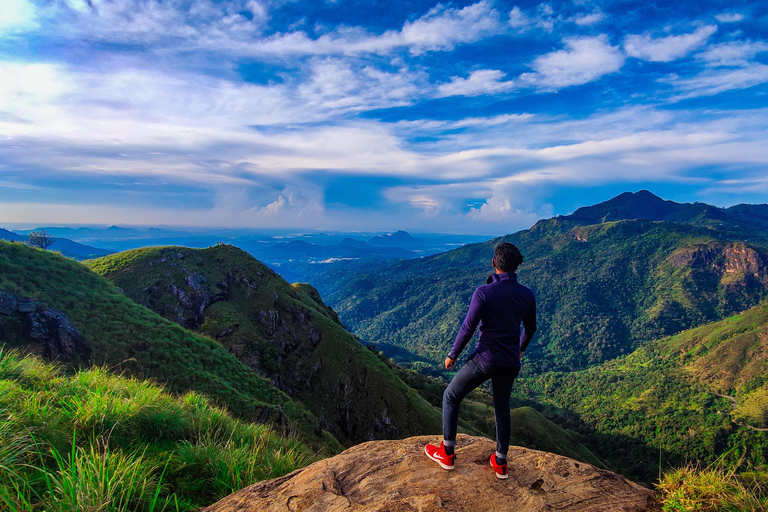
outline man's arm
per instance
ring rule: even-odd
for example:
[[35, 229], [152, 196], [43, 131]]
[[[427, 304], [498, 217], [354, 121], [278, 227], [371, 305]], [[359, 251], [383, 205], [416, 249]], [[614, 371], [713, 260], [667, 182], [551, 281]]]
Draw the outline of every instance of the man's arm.
[[531, 307], [524, 317], [523, 320], [523, 329], [520, 338], [520, 346], [521, 352], [525, 351], [537, 329], [536, 320], [536, 303], [534, 298]]
[[462, 325], [458, 333], [455, 341], [449, 354], [449, 358], [455, 361], [472, 337], [480, 322], [482, 315], [482, 311], [484, 303], [484, 297], [478, 288], [476, 289], [472, 297], [468, 312]]

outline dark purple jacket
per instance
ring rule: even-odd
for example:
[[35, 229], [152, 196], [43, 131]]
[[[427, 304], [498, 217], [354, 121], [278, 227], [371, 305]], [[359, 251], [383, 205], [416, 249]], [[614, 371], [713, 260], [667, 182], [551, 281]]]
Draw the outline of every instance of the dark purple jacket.
[[[499, 274], [492, 274], [488, 284], [478, 287], [473, 294], [467, 315], [460, 329], [449, 355], [453, 359], [457, 358], [470, 340], [476, 329], [480, 329], [480, 337], [473, 355], [480, 361], [491, 365], [520, 367], [520, 353], [525, 350], [536, 330], [536, 308], [534, 295], [530, 289], [518, 283], [516, 272], [506, 272]], [[523, 327], [522, 334], [520, 328], [522, 322]]]

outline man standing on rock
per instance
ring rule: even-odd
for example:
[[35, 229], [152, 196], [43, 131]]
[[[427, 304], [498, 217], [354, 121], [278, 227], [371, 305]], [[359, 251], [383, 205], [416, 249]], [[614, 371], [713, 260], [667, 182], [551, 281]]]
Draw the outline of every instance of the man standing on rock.
[[535, 299], [531, 290], [517, 282], [516, 270], [523, 261], [523, 257], [515, 245], [501, 242], [495, 249], [494, 256], [491, 263], [496, 272], [487, 279], [487, 284], [477, 288], [473, 294], [468, 312], [445, 363], [445, 367], [449, 370], [455, 367], [457, 359], [478, 328], [480, 335], [476, 348], [466, 363], [454, 377], [443, 395], [443, 442], [438, 446], [427, 444], [425, 450], [428, 457], [447, 470], [453, 469], [460, 402], [471, 392], [487, 380], [491, 380], [495, 415], [497, 446], [495, 454], [491, 455], [490, 463], [499, 479], [508, 479], [507, 463], [506, 459], [511, 431], [510, 400], [512, 385], [521, 368], [520, 355], [527, 347], [536, 330], [536, 318]]

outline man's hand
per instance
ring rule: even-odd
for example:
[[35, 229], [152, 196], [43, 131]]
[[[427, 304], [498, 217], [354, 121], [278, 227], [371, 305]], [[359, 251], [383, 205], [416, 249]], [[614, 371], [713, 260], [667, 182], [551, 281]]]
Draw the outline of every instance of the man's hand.
[[445, 361], [445, 366], [446, 370], [450, 370], [454, 368], [456, 364], [456, 359], [452, 359], [451, 357], [447, 357]]

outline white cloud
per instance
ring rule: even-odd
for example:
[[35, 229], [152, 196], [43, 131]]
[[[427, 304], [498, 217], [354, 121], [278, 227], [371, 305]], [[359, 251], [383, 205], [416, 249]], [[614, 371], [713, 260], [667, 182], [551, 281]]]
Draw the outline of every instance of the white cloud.
[[731, 12], [733, 13], [722, 13], [715, 16], [716, 20], [722, 23], [729, 23], [736, 22], [740, 21], [744, 19], [744, 15], [740, 13]]
[[509, 25], [516, 29], [525, 29], [529, 27], [532, 23], [528, 16], [516, 5], [510, 12], [509, 17]]
[[649, 34], [639, 35], [629, 35], [625, 38], [623, 46], [628, 55], [644, 60], [655, 62], [668, 62], [682, 57], [704, 44], [709, 37], [717, 31], [716, 25], [702, 26], [692, 33], [658, 38], [652, 38]]
[[696, 55], [697, 60], [704, 63], [705, 69], [693, 77], [685, 78], [674, 75], [665, 78], [659, 81], [673, 85], [676, 91], [670, 100], [674, 101], [694, 97], [715, 95], [725, 91], [743, 89], [768, 82], [768, 66], [753, 60], [757, 54], [768, 51], [768, 43], [761, 41], [736, 41], [709, 46], [705, 51]]
[[2, 8], [0, 8], [0, 38], [6, 35], [27, 31], [36, 28], [38, 24], [35, 6], [28, 0], [3, 0]]
[[701, 60], [708, 66], [744, 66], [759, 53], [768, 51], [768, 43], [761, 41], [754, 42], [750, 41], [733, 41], [735, 42], [722, 43], [708, 46], [706, 50], [696, 55], [697, 60]]
[[588, 14], [583, 14], [577, 15], [569, 19], [579, 26], [590, 26], [598, 23], [602, 21], [606, 18], [605, 14], [598, 8], [595, 8], [594, 11]]
[[459, 96], [474, 96], [484, 94], [495, 94], [512, 90], [515, 86], [513, 81], [502, 81], [505, 74], [499, 70], [486, 69], [473, 71], [468, 78], [452, 77], [451, 82], [438, 85], [438, 97]]
[[768, 82], [768, 66], [760, 63], [752, 63], [741, 67], [730, 69], [709, 69], [691, 78], [670, 77], [663, 81], [672, 84], [680, 93], [670, 98], [674, 101], [693, 97], [710, 96], [731, 90], [744, 89]]
[[618, 48], [611, 46], [606, 35], [601, 35], [596, 37], [573, 38], [564, 40], [566, 49], [560, 50], [537, 57], [531, 64], [536, 73], [527, 73], [520, 76], [519, 81], [543, 89], [554, 90], [573, 85], [579, 85], [593, 81], [605, 75], [618, 71], [624, 63], [624, 56]]
[[298, 93], [305, 101], [307, 106], [311, 106], [328, 113], [335, 113], [341, 111], [369, 110], [373, 108], [381, 108], [407, 105], [420, 95], [420, 91], [426, 87], [427, 77], [423, 72], [412, 72], [403, 67], [395, 73], [385, 72], [368, 65], [357, 65], [347, 60], [332, 58], [321, 58], [317, 57], [310, 60], [311, 78], [298, 87]]
[[247, 218], [258, 218], [290, 216], [295, 220], [301, 220], [321, 214], [324, 210], [324, 200], [322, 191], [316, 186], [302, 186], [288, 185], [282, 190], [274, 201], [264, 206], [256, 206], [243, 211], [239, 216]]
[[508, 24], [519, 33], [525, 32], [534, 28], [538, 28], [550, 32], [554, 29], [555, 23], [561, 21], [561, 17], [555, 17], [553, 8], [549, 4], [543, 3], [527, 13], [523, 11], [516, 5], [509, 13]]
[[[269, 15], [264, 3], [250, 0], [221, 3], [210, 0], [196, 0], [190, 6], [180, 0], [162, 2], [158, 0], [95, 2], [93, 8], [83, 8], [83, 0], [71, 0], [71, 7], [77, 12], [76, 25], [68, 27], [70, 31], [104, 40], [178, 46], [183, 50], [206, 49], [239, 55], [263, 56], [322, 55], [386, 54], [398, 48], [407, 48], [414, 54], [440, 50], [450, 50], [459, 44], [470, 43], [500, 32], [502, 28], [498, 13], [489, 0], [482, 0], [460, 9], [438, 4], [416, 20], [405, 22], [400, 30], [389, 30], [381, 34], [372, 33], [361, 27], [340, 26], [314, 39], [302, 31], [275, 34], [268, 37], [260, 37]], [[253, 19], [249, 19], [240, 14], [243, 10], [253, 14]]]
[[447, 8], [440, 3], [424, 16], [413, 22], [406, 22], [401, 31], [401, 37], [404, 45], [409, 46], [414, 52], [422, 52], [426, 50], [433, 50], [450, 49], [457, 44], [477, 41], [488, 35], [497, 33], [500, 29], [499, 13], [492, 6], [492, 1], [482, 0], [475, 4], [459, 9]]

